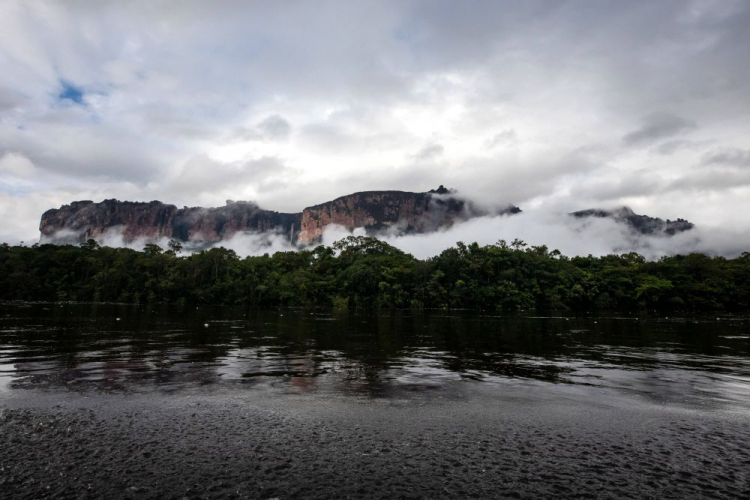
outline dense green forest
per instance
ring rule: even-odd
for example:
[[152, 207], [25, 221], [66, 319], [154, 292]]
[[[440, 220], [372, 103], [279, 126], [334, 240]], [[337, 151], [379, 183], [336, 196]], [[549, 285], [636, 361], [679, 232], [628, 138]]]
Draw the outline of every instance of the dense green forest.
[[508, 311], [529, 310], [617, 310], [750, 311], [750, 253], [733, 259], [695, 254], [665, 257], [657, 261], [648, 261], [636, 253], [598, 257], [567, 257], [544, 246], [528, 246], [521, 241], [484, 246], [460, 243], [431, 259], [419, 260], [377, 239], [351, 236], [327, 247], [241, 258], [232, 250], [216, 248], [186, 256], [179, 256], [180, 244], [172, 241], [168, 251], [149, 243], [142, 252], [130, 249], [101, 247], [92, 240], [80, 246], [35, 245], [30, 247], [3, 245], [0, 249], [0, 300], [143, 302], [185, 304], [242, 304], [262, 307], [295, 306], [315, 307], [456, 308]]

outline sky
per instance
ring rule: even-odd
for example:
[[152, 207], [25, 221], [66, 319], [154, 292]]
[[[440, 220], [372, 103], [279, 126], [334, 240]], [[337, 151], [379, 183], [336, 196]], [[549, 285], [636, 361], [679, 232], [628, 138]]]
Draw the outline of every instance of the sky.
[[[229, 199], [254, 201], [267, 209], [293, 212], [355, 191], [389, 189], [424, 191], [444, 185], [484, 204], [517, 205], [529, 214], [551, 214], [596, 207], [629, 206], [637, 212], [670, 219], [682, 217], [728, 241], [750, 241], [750, 2], [743, 0], [687, 1], [443, 1], [439, 0], [315, 1], [79, 1], [0, 0], [0, 242], [38, 241], [38, 220], [44, 211], [79, 199], [159, 200], [179, 206], [217, 206]], [[529, 237], [543, 242], [552, 225]]]

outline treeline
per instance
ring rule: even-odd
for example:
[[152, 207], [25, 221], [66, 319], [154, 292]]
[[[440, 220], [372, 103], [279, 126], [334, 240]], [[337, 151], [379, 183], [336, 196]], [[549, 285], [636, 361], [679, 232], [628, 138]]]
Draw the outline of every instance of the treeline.
[[293, 306], [317, 307], [456, 308], [507, 311], [529, 310], [622, 311], [646, 310], [719, 311], [743, 312], [750, 310], [750, 253], [733, 259], [695, 254], [665, 257], [657, 261], [648, 261], [636, 253], [598, 257], [567, 257], [544, 246], [529, 246], [518, 240], [485, 246], [460, 243], [433, 258], [421, 261], [377, 239], [351, 236], [328, 247], [243, 258], [230, 249], [216, 248], [187, 256], [179, 256], [180, 244], [172, 241], [169, 251], [150, 244], [141, 252], [130, 249], [101, 247], [92, 240], [80, 246], [37, 245], [30, 247], [3, 245], [0, 249], [0, 299], [9, 300], [197, 304], [241, 304], [262, 307]]

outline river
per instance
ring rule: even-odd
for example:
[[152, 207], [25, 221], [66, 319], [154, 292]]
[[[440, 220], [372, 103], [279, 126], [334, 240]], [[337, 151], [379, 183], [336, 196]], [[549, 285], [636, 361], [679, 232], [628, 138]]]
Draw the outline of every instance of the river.
[[64, 497], [423, 498], [452, 497], [694, 497], [741, 498], [750, 495], [750, 325], [748, 317], [720, 315], [683, 317], [598, 315], [591, 317], [511, 315], [457, 311], [416, 311], [368, 312], [155, 307], [111, 304], [11, 304], [0, 305], [0, 485], [15, 498]]

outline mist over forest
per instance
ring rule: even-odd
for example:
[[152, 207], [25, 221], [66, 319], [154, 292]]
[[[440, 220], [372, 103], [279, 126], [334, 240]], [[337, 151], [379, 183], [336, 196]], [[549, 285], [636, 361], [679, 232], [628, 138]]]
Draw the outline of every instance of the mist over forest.
[[[697, 227], [673, 235], [643, 234], [622, 223], [609, 218], [575, 218], [563, 213], [549, 213], [539, 210], [531, 210], [508, 216], [480, 216], [423, 234], [406, 234], [395, 229], [378, 234], [377, 238], [418, 258], [422, 259], [435, 256], [459, 242], [489, 245], [502, 240], [510, 241], [520, 239], [532, 245], [544, 245], [570, 256], [600, 256], [635, 252], [650, 260], [672, 255], [685, 255], [695, 252], [732, 258], [750, 250], [750, 234], [739, 230]], [[296, 251], [306, 246], [291, 244], [287, 234], [281, 231], [241, 232], [220, 241], [208, 244], [201, 241], [183, 242], [183, 255], [215, 247], [229, 248], [242, 257], [255, 256], [282, 251]], [[171, 239], [166, 237], [155, 240], [140, 238], [133, 241], [125, 241], [121, 229], [114, 227], [96, 241], [100, 244], [115, 248], [129, 248], [141, 251], [147, 243], [154, 243], [166, 250]], [[342, 226], [333, 225], [325, 229], [319, 243], [329, 245], [349, 235], [366, 236], [365, 228], [348, 229]], [[65, 239], [63, 234], [58, 239]]]

